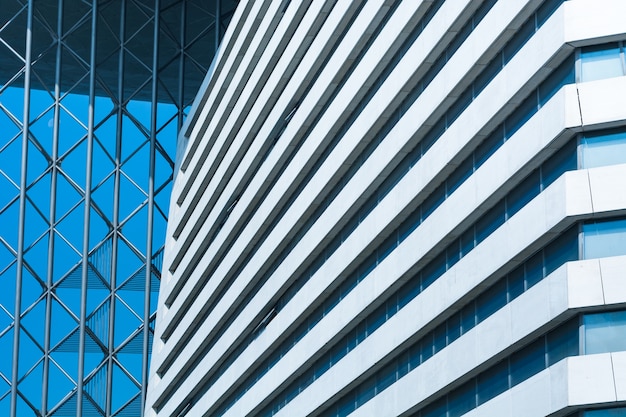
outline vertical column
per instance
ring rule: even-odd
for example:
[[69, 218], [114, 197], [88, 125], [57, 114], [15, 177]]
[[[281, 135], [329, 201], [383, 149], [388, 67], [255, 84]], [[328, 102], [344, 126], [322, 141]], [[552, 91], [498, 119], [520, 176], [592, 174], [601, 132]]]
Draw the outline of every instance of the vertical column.
[[216, 0], [215, 5], [216, 9], [215, 10], [215, 43], [214, 54], [216, 55], [218, 50], [221, 39], [220, 40], [221, 34], [221, 0]]
[[152, 68], [151, 103], [150, 134], [150, 149], [149, 172], [148, 195], [147, 237], [146, 246], [146, 271], [144, 297], [142, 363], [141, 402], [141, 409], [143, 414], [146, 404], [146, 394], [147, 390], [149, 362], [150, 310], [151, 280], [153, 271], [152, 260], [152, 252], [154, 205], [155, 164], [158, 104], [157, 100], [158, 90], [158, 53], [160, 24], [160, 0], [155, 0], [154, 7], [153, 55]]
[[58, 167], [58, 150], [60, 119], [60, 109], [61, 67], [62, 45], [61, 40], [62, 36], [63, 10], [63, 0], [58, 0], [57, 7], [58, 12], [57, 21], [55, 69], [54, 102], [53, 130], [52, 145], [52, 161], [50, 192], [49, 227], [48, 256], [46, 290], [46, 304], [44, 336], [44, 357], [42, 383], [42, 395], [41, 412], [43, 416], [47, 415], [48, 405], [49, 371], [50, 365], [50, 347], [52, 304], [53, 300], [52, 293], [54, 266], [54, 252], [56, 213], [57, 185]]
[[118, 60], [117, 101], [116, 139], [115, 152], [114, 195], [112, 223], [113, 231], [112, 236], [110, 289], [111, 287], [109, 314], [108, 341], [106, 385], [106, 399], [105, 416], [112, 416], [113, 386], [113, 376], [114, 364], [113, 357], [115, 350], [115, 328], [117, 277], [117, 269], [120, 220], [120, 195], [122, 152], [122, 134], [124, 111], [124, 84], [126, 28], [126, 0], [121, 0], [119, 5], [120, 9], [119, 20], [119, 34], [120, 46]]
[[20, 178], [20, 197], [18, 231], [17, 263], [15, 295], [14, 333], [12, 359], [11, 392], [11, 396], [10, 417], [16, 417], [17, 407], [17, 395], [19, 374], [18, 372], [20, 337], [21, 317], [21, 304], [22, 286], [24, 262], [24, 240], [26, 209], [26, 198], [27, 178], [28, 142], [30, 123], [30, 103], [31, 69], [32, 39], [33, 19], [34, 7], [33, 0], [28, 0], [28, 8], [26, 34], [25, 64], [24, 75], [24, 95], [23, 118], [22, 141], [21, 167]]
[[97, 0], [92, 0], [92, 9], [90, 51], [89, 94], [86, 169], [84, 217], [81, 282], [80, 318], [79, 331], [79, 350], [77, 384], [77, 417], [82, 417], [84, 381], [85, 345], [86, 319], [89, 258], [89, 249], [91, 198], [92, 174], [95, 106], [96, 48], [97, 22]]

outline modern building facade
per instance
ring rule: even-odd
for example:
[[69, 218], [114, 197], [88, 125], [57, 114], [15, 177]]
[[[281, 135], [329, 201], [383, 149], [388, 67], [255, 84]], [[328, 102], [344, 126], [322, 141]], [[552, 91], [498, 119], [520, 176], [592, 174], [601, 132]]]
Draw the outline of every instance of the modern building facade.
[[109, 1], [45, 0], [1, 0], [0, 5], [0, 416], [140, 416], [143, 411], [176, 148], [176, 136], [206, 73], [235, 6], [232, 0], [117, 0]]
[[626, 179], [626, 2], [619, 0], [409, 0], [299, 1], [240, 1], [220, 49], [212, 77], [207, 80], [183, 129], [171, 205], [145, 415], [153, 416], [502, 416], [626, 416]]

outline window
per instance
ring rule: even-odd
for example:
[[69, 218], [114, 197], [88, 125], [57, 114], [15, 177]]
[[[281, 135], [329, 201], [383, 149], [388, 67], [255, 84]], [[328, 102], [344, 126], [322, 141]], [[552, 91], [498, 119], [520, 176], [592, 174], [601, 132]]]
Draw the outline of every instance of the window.
[[626, 163], [626, 131], [622, 131], [612, 130], [583, 136], [581, 140], [582, 168], [591, 168], [610, 165]]
[[581, 51], [581, 81], [585, 82], [621, 76], [624, 74], [624, 70], [620, 51], [619, 43], [606, 44], [584, 48]]
[[588, 223], [583, 225], [583, 258], [588, 259], [624, 255], [626, 254], [626, 218], [619, 220], [614, 220]]
[[585, 354], [589, 354], [622, 351], [626, 351], [626, 311], [613, 312], [594, 314], [589, 314], [584, 316], [584, 334]]

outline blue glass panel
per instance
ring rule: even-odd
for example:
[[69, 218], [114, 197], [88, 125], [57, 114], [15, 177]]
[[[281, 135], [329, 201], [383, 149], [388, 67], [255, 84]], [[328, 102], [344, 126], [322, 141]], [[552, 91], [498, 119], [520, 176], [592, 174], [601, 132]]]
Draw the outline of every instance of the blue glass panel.
[[618, 220], [590, 223], [583, 225], [583, 259], [589, 259], [621, 255], [626, 255], [626, 219]]
[[585, 353], [589, 354], [622, 351], [626, 351], [626, 311], [584, 315], [585, 343]]
[[619, 46], [615, 43], [583, 48], [581, 52], [581, 81], [585, 82], [590, 81], [615, 77], [623, 75], [623, 69], [621, 60]]
[[588, 410], [583, 413], [583, 417], [626, 417], [626, 407], [619, 407], [621, 408], [616, 408], [597, 410]]
[[593, 135], [587, 135], [583, 137], [581, 141], [582, 151], [582, 168], [589, 168], [626, 163], [626, 131], [611, 131]]

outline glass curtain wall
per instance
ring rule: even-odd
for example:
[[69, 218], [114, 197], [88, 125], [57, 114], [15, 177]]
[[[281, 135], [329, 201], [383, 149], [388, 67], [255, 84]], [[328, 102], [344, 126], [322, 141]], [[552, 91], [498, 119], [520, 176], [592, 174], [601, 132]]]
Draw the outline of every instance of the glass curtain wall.
[[0, 11], [0, 416], [141, 416], [145, 394], [178, 130], [204, 77], [235, 6], [232, 0], [1, 0]]

